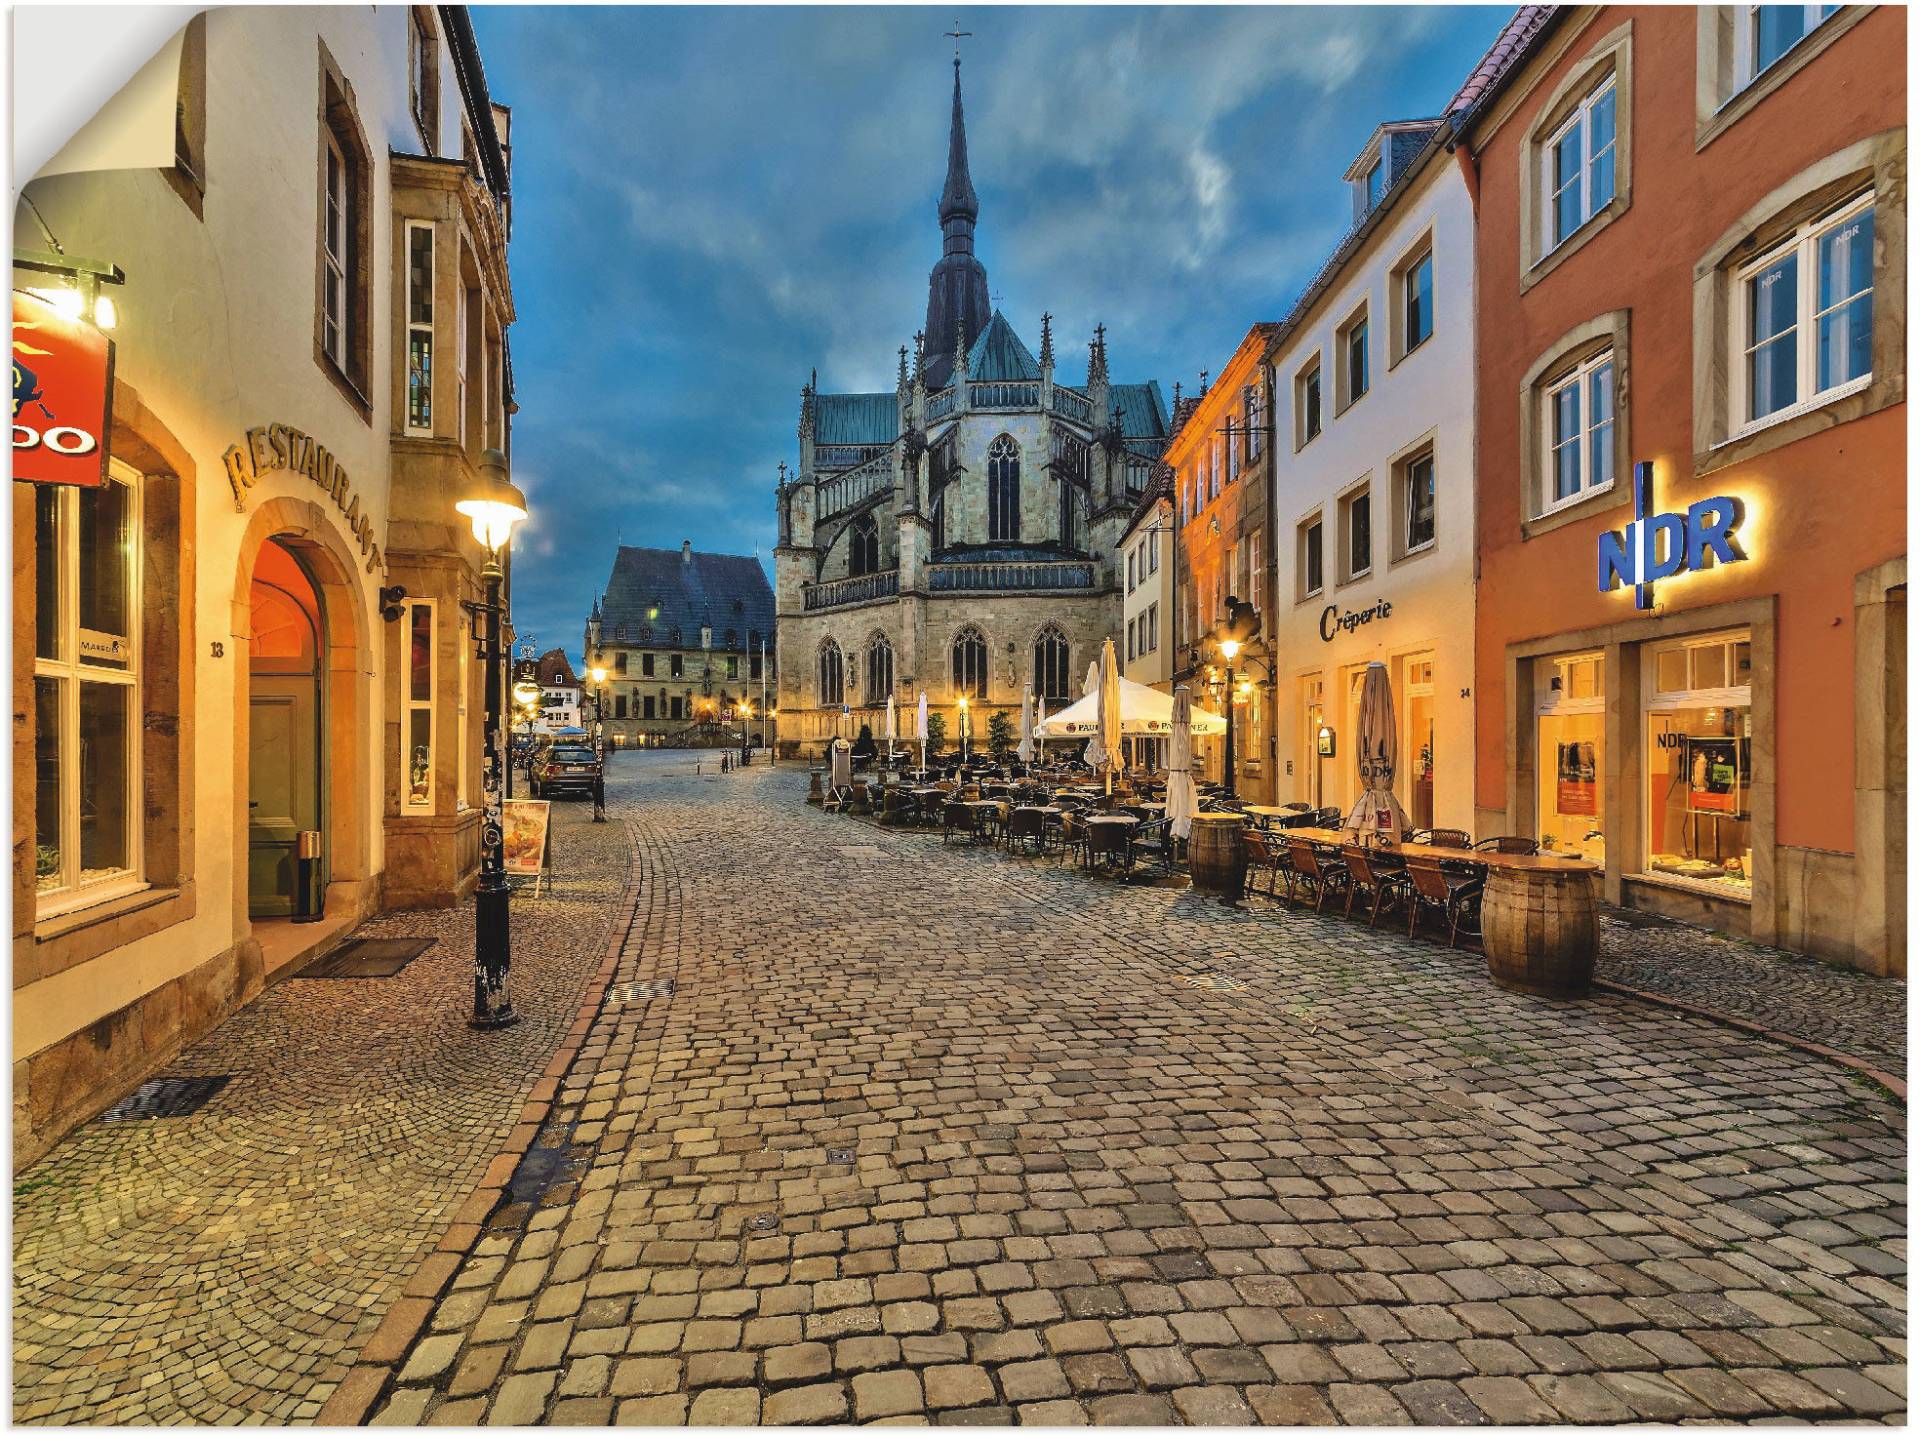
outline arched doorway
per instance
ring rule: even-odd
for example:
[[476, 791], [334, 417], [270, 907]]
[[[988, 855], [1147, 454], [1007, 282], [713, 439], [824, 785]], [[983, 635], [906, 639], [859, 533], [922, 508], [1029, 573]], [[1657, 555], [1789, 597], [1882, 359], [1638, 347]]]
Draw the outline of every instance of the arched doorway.
[[[317, 585], [293, 552], [272, 539], [261, 546], [250, 585], [248, 908], [251, 917], [285, 917], [294, 914], [297, 842], [301, 831], [325, 832], [323, 753], [325, 643], [326, 626]], [[326, 882], [326, 843], [322, 840], [318, 885]]]

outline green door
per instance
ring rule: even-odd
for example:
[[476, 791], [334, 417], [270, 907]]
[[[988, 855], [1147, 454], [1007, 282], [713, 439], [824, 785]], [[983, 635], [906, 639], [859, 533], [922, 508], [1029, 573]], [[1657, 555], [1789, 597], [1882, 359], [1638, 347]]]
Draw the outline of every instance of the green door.
[[253, 637], [250, 653], [248, 892], [251, 917], [289, 917], [295, 906], [296, 841], [299, 831], [321, 829], [320, 692], [316, 627], [304, 601], [311, 597], [258, 579], [253, 583]]

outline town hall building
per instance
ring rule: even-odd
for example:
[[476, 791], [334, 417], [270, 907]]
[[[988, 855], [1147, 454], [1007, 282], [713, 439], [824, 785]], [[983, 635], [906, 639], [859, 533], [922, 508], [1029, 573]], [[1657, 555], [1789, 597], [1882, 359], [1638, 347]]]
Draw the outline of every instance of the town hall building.
[[1083, 384], [1057, 374], [1051, 315], [1041, 316], [1037, 357], [989, 298], [986, 270], [973, 251], [979, 204], [969, 174], [959, 69], [956, 58], [947, 172], [938, 210], [944, 252], [930, 274], [925, 329], [900, 351], [894, 392], [826, 393], [812, 380], [802, 389], [798, 468], [778, 485], [779, 546], [776, 550], [778, 740], [783, 752], [817, 753], [836, 732], [852, 737], [867, 722], [880, 734], [888, 695], [897, 698], [901, 736], [910, 733], [920, 691], [958, 739], [962, 698], [975, 744], [983, 743], [992, 710], [1017, 712], [1026, 683], [1053, 708], [1080, 695], [1087, 666], [1123, 624], [1118, 542], [1156, 473], [1169, 435], [1168, 413], [1157, 383], [1119, 383], [1110, 379], [1105, 329], [1095, 327]]

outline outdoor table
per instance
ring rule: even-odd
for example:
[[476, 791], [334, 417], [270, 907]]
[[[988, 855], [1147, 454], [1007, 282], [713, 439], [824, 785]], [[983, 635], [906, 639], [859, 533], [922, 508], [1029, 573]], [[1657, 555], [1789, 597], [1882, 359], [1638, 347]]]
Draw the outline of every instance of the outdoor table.
[[[1388, 843], [1370, 846], [1369, 851], [1421, 862], [1453, 862], [1471, 865], [1487, 873], [1482, 905], [1482, 939], [1490, 978], [1499, 986], [1536, 996], [1577, 996], [1590, 986], [1597, 949], [1597, 926], [1593, 890], [1597, 864], [1563, 856], [1506, 854], [1415, 844]], [[1345, 847], [1355, 841], [1346, 831], [1298, 827], [1288, 835]]]
[[1248, 805], [1243, 810], [1246, 816], [1256, 821], [1260, 826], [1265, 827], [1297, 815], [1293, 811], [1278, 807], [1253, 805]]

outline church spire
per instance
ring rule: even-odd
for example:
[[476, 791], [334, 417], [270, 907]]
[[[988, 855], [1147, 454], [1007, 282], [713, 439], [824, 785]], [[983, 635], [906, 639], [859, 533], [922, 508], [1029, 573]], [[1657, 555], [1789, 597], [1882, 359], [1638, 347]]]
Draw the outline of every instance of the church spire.
[[[942, 256], [929, 275], [929, 297], [926, 327], [929, 389], [943, 389], [950, 381], [954, 349], [962, 334], [976, 336], [984, 331], [991, 317], [986, 271], [974, 252], [974, 231], [980, 206], [970, 176], [958, 58], [956, 54], [946, 178], [937, 208], [942, 234]], [[955, 31], [955, 40], [966, 33]]]
[[[954, 82], [947, 173], [940, 204], [939, 217], [945, 230], [952, 220], [963, 218], [967, 221], [966, 238], [970, 251], [972, 222], [978, 217], [978, 200], [970, 180], [960, 77], [960, 61], [957, 55], [954, 61]], [[948, 252], [954, 252], [949, 244]]]

